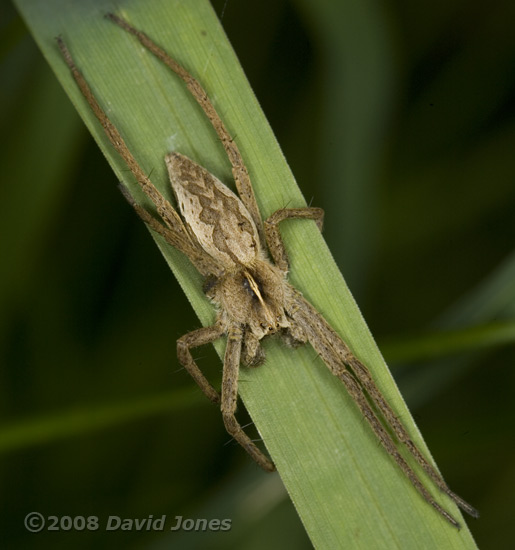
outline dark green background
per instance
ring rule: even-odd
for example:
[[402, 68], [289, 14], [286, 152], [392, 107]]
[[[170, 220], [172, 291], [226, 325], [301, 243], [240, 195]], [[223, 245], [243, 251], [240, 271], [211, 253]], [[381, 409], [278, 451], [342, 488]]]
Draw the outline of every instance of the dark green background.
[[[466, 341], [451, 355], [442, 354], [439, 330], [479, 325], [478, 338], [515, 317], [514, 221], [515, 209], [515, 5], [511, 2], [361, 2], [323, 2], [264, 0], [257, 2], [213, 2], [225, 28], [308, 202], [326, 209], [326, 238], [381, 348], [447, 482], [482, 512], [481, 520], [468, 522], [480, 548], [512, 548], [515, 482], [513, 431], [513, 343], [477, 349], [475, 337]], [[185, 402], [167, 414], [135, 414], [131, 420], [38, 444], [35, 436], [14, 450], [1, 450], [1, 545], [9, 548], [141, 546], [160, 544], [161, 533], [77, 532], [29, 535], [21, 523], [26, 513], [137, 517], [168, 516], [235, 518], [231, 535], [216, 533], [202, 539], [188, 533], [161, 542], [183, 548], [257, 548], [310, 547], [291, 505], [225, 434], [218, 411], [203, 400], [175, 358], [175, 339], [200, 325], [142, 224], [119, 196], [114, 177], [8, 2], [1, 1], [1, 86], [0, 283], [0, 440], [10, 426], [79, 409], [86, 412], [119, 403], [130, 405], [183, 387]], [[197, 351], [201, 366], [216, 380], [222, 365], [210, 349]], [[246, 495], [266, 494], [258, 513], [244, 514]], [[412, 338], [426, 333], [435, 335], [426, 352]]]

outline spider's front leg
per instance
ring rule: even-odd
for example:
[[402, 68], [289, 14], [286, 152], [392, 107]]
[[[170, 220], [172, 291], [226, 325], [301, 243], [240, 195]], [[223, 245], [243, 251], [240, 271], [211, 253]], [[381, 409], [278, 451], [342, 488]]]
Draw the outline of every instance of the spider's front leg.
[[241, 355], [243, 335], [243, 330], [241, 326], [237, 325], [233, 325], [228, 329], [227, 340], [227, 345], [225, 353], [222, 385], [221, 408], [224, 424], [228, 433], [236, 440], [263, 469], [270, 472], [275, 471], [275, 467], [271, 460], [264, 455], [243, 430], [235, 417], [237, 402], [238, 378]]
[[214, 325], [195, 330], [184, 335], [177, 340], [177, 354], [179, 362], [183, 365], [207, 397], [214, 403], [220, 403], [221, 399], [219, 394], [209, 382], [196, 364], [191, 354], [190, 349], [213, 342], [222, 336], [225, 331], [222, 322], [218, 321]]
[[305, 207], [303, 208], [286, 208], [280, 209], [273, 213], [265, 222], [264, 226], [266, 239], [269, 250], [276, 265], [284, 272], [289, 271], [289, 259], [281, 236], [279, 230], [279, 223], [287, 219], [309, 219], [314, 220], [321, 232], [323, 226], [324, 212], [321, 208], [313, 207]]
[[261, 346], [260, 341], [250, 330], [245, 331], [243, 336], [242, 351], [241, 353], [244, 366], [249, 367], [257, 367], [263, 364], [265, 360], [265, 353]]

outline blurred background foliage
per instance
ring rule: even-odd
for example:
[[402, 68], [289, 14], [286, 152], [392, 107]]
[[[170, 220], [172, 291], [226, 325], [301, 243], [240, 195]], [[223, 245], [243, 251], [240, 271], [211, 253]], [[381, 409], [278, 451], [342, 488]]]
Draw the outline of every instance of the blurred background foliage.
[[[512, 548], [515, 489], [513, 418], [515, 311], [515, 32], [515, 3], [499, 0], [489, 4], [458, 0], [436, 1], [268, 0], [245, 2], [217, 0], [212, 2], [308, 201], [327, 210], [326, 238], [448, 483], [481, 511], [481, 520], [468, 522], [480, 547]], [[174, 512], [185, 517], [232, 517], [234, 526], [229, 535], [179, 533], [170, 538], [151, 532], [117, 533], [117, 543], [128, 547], [233, 548], [311, 547], [279, 481], [260, 473], [238, 447], [229, 443], [217, 410], [204, 401], [175, 358], [175, 338], [199, 324], [144, 227], [120, 197], [112, 174], [8, 1], [1, 0], [0, 71], [1, 85], [0, 288], [0, 460], [2, 547], [110, 547], [113, 539], [103, 531], [29, 536], [21, 519], [33, 509], [45, 514], [144, 517]], [[221, 363], [210, 349], [199, 351], [201, 366], [219, 377]]]

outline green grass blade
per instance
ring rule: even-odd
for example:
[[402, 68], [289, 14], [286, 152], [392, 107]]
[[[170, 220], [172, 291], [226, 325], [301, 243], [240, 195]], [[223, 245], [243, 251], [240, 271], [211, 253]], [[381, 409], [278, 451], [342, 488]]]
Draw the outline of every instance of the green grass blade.
[[192, 399], [190, 392], [182, 390], [175, 390], [140, 398], [119, 402], [100, 405], [89, 405], [39, 417], [16, 421], [9, 424], [0, 426], [0, 454], [14, 451], [37, 444], [47, 443], [65, 438], [78, 436], [101, 429], [105, 429], [138, 419], [173, 411], [182, 410], [198, 404], [198, 399]]
[[460, 353], [466, 353], [513, 343], [515, 339], [515, 322], [511, 321], [496, 322], [460, 329], [427, 333], [419, 336], [386, 339], [381, 342], [382, 351], [389, 361], [393, 361], [405, 363], [434, 359]]
[[[61, 35], [99, 99], [145, 171], [164, 194], [170, 196], [163, 158], [171, 149], [189, 155], [230, 185], [230, 167], [211, 127], [181, 83], [125, 33], [102, 17], [107, 11], [115, 11], [146, 32], [175, 57], [202, 82], [239, 145], [250, 171], [263, 217], [284, 205], [301, 206], [305, 204], [271, 131], [251, 91], [234, 54], [209, 4], [203, 0], [176, 2], [161, 0], [121, 3], [103, 1], [72, 4], [64, 0], [33, 1], [17, 0], [17, 5], [51, 66], [116, 172], [145, 204], [145, 199], [135, 190], [128, 172], [116, 155], [77, 89], [57, 49], [54, 36]], [[265, 345], [269, 357], [264, 367], [241, 372], [241, 396], [274, 459], [288, 491], [316, 548], [471, 548], [475, 545], [466, 527], [457, 532], [423, 501], [380, 447], [341, 384], [320, 364], [310, 346], [293, 351], [269, 340]], [[283, 235], [292, 260], [291, 280], [323, 313], [362, 360], [368, 364], [385, 395], [408, 426], [415, 442], [425, 448], [357, 307], [314, 224], [293, 221], [284, 227]], [[202, 294], [200, 278], [185, 258], [158, 240], [158, 244], [204, 325], [213, 321], [214, 311]], [[460, 515], [449, 500], [440, 495], [436, 496], [456, 517]]]

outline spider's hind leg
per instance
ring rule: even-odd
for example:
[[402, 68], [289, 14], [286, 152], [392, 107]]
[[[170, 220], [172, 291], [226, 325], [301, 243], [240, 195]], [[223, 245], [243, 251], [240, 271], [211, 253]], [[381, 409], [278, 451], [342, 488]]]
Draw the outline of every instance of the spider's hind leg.
[[201, 85], [187, 70], [168, 54], [144, 33], [135, 28], [122, 18], [109, 12], [105, 17], [120, 27], [131, 34], [146, 48], [178, 76], [183, 80], [188, 90], [204, 112], [211, 123], [224, 148], [232, 166], [232, 171], [240, 198], [245, 205], [257, 227], [260, 238], [264, 246], [264, 237], [261, 217], [248, 171], [242, 157], [238, 147], [226, 128], [224, 123], [210, 100], [208, 95]]

